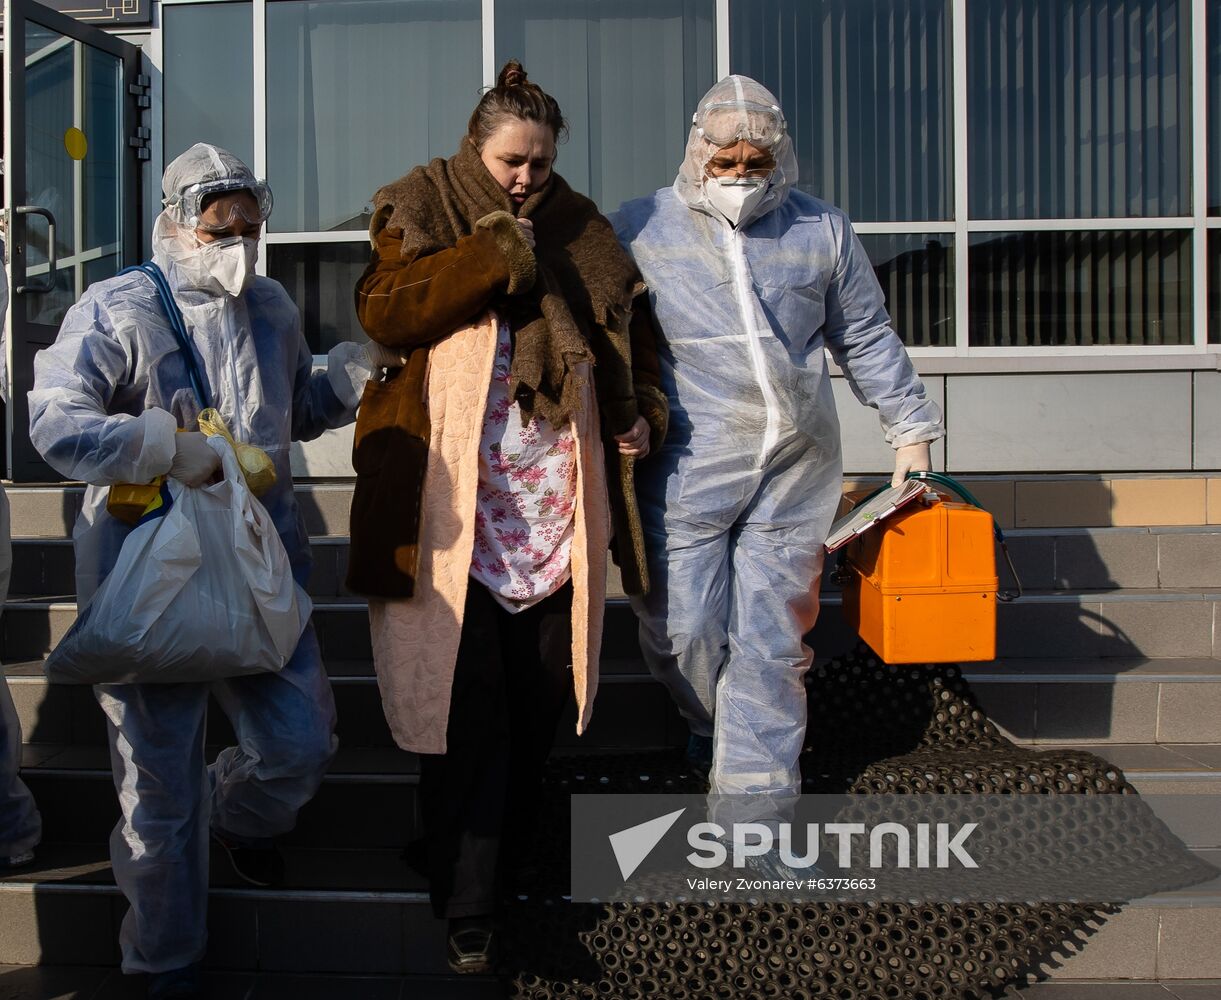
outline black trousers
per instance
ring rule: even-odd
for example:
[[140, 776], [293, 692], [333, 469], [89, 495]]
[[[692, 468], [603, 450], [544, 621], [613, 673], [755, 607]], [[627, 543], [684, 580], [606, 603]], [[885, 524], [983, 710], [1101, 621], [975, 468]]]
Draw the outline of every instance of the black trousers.
[[447, 729], [447, 753], [421, 756], [420, 797], [432, 907], [437, 917], [449, 918], [489, 914], [497, 910], [501, 871], [516, 837], [531, 826], [536, 814], [542, 768], [551, 749], [559, 719], [571, 694], [571, 583], [532, 607], [513, 615], [498, 604], [484, 586], [470, 579], [454, 677]]

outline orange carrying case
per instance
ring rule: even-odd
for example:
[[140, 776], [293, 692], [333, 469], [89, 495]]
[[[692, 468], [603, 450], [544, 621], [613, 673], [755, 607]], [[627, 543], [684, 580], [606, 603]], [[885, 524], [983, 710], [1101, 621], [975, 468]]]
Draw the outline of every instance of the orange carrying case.
[[956, 501], [939, 492], [904, 507], [851, 542], [845, 548], [841, 576], [845, 619], [886, 663], [963, 662], [995, 659], [998, 579], [995, 554], [996, 533], [992, 516], [974, 504]]

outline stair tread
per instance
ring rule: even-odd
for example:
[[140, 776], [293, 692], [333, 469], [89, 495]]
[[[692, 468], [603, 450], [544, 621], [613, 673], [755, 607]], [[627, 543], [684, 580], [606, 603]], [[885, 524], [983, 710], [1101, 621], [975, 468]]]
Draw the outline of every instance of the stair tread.
[[1133, 776], [1138, 776], [1143, 772], [1163, 773], [1180, 772], [1213, 774], [1221, 779], [1221, 744], [1072, 744], [1040, 743], [1031, 748], [1041, 751], [1085, 751], [1101, 757]]
[[[398, 778], [404, 783], [412, 783], [419, 773], [418, 755], [391, 747], [341, 747], [327, 773], [328, 780], [375, 779]], [[22, 769], [33, 775], [49, 772], [72, 772], [83, 774], [109, 775], [111, 771], [109, 749], [104, 745], [25, 743], [22, 748]], [[204, 751], [211, 762], [222, 747], [210, 746]]]
[[[1021, 598], [1003, 607], [1042, 604], [1107, 603], [1130, 602], [1204, 602], [1221, 601], [1221, 586], [1201, 588], [1139, 588], [1040, 590], [1026, 589]], [[53, 609], [64, 610], [75, 608], [77, 603], [75, 594], [13, 594], [6, 603], [5, 610], [25, 611]], [[368, 605], [365, 598], [348, 593], [314, 597], [313, 602], [315, 610], [363, 610]], [[843, 602], [840, 592], [824, 592], [819, 602], [828, 606], [838, 606]], [[606, 605], [628, 607], [628, 597], [611, 592], [606, 597]]]
[[[365, 892], [410, 894], [412, 902], [426, 900], [426, 881], [403, 862], [398, 849], [361, 847], [357, 849], [286, 847], [282, 848], [286, 866], [285, 885], [269, 891], [277, 895], [287, 892]], [[33, 865], [20, 871], [0, 877], [0, 886], [71, 885], [114, 886], [114, 879], [106, 843], [85, 844], [49, 843], [38, 847]], [[210, 881], [212, 889], [256, 889], [236, 876], [223, 851], [214, 845], [211, 852]]]
[[[393, 1000], [424, 996], [431, 1000], [490, 1000], [504, 997], [503, 987], [491, 977], [391, 976], [359, 976], [211, 971], [204, 971], [203, 980], [213, 996], [238, 997], [252, 996], [260, 1000], [307, 1000], [342, 997], [364, 1000]], [[125, 1000], [142, 997], [144, 985], [137, 977], [124, 977], [118, 970], [107, 967], [47, 965], [39, 966], [0, 965], [0, 980], [10, 1000], [40, 1000], [48, 996]], [[1129, 980], [1113, 979], [1064, 981], [1011, 987], [1004, 995], [1005, 1000], [1181, 1000], [1210, 1000], [1221, 995], [1221, 980]]]
[[[212, 846], [209, 882], [212, 890], [236, 891], [248, 896], [278, 897], [317, 894], [360, 894], [358, 901], [395, 901], [427, 904], [427, 883], [404, 862], [398, 848], [361, 848], [357, 849], [282, 847], [286, 865], [285, 884], [273, 889], [258, 889], [236, 877], [222, 850]], [[42, 890], [71, 887], [115, 887], [106, 843], [91, 844], [47, 843], [39, 847], [35, 861], [23, 870], [0, 877], [0, 888]], [[1221, 875], [1209, 882], [1144, 898], [1138, 905], [1142, 907], [1221, 906]], [[1193, 853], [1216, 866], [1221, 860], [1221, 849], [1193, 849]]]
[[[400, 976], [220, 971], [204, 970], [202, 977], [208, 996], [265, 1000], [332, 1000], [338, 996], [350, 1000], [412, 1000], [421, 996], [433, 1000], [503, 1000], [505, 990], [494, 977], [423, 975]], [[143, 1000], [146, 993], [142, 977], [124, 976], [116, 967], [45, 965], [35, 966], [0, 965], [0, 987], [6, 1000], [43, 1000], [50, 996], [66, 1000]]]
[[[1149, 683], [1169, 681], [1208, 683], [1221, 680], [1221, 658], [1163, 657], [1097, 657], [1093, 658], [1014, 658], [961, 664], [963, 675], [972, 683], [987, 682], [1002, 678], [1017, 680], [1060, 681], [1077, 678], [1114, 679]], [[334, 659], [324, 657], [327, 672], [332, 679], [350, 682], [375, 683], [375, 673], [372, 661], [359, 659]], [[600, 678], [653, 680], [641, 659], [606, 657], [600, 661]], [[45, 682], [42, 660], [25, 660], [4, 664], [0, 669], [11, 680]], [[815, 666], [829, 662], [823, 659], [815, 659]]]
[[[1221, 744], [1079, 744], [1038, 743], [1025, 748], [1038, 752], [1067, 750], [1097, 754], [1135, 777], [1143, 773], [1183, 773], [1221, 777]], [[341, 747], [327, 775], [334, 781], [356, 778], [382, 778], [396, 776], [406, 779], [418, 776], [419, 764], [417, 755], [391, 747]], [[24, 743], [23, 748], [23, 767], [32, 773], [68, 771], [110, 773], [109, 749], [102, 745], [42, 743]], [[588, 751], [569, 748], [557, 752], [567, 756], [584, 754]], [[211, 745], [206, 751], [210, 761], [221, 747]], [[638, 748], [624, 753], [639, 753]]]
[[[1066, 526], [1047, 526], [1023, 528], [1006, 528], [1005, 535], [1007, 540], [1028, 538], [1116, 536], [1153, 535], [1221, 535], [1221, 525], [1215, 524], [1187, 525], [1096, 526], [1092, 527]], [[72, 536], [14, 535], [11, 540], [15, 546], [51, 545], [72, 545]], [[350, 534], [346, 533], [310, 533], [311, 544], [350, 544]]]
[[1221, 659], [1208, 657], [1133, 657], [1059, 658], [1014, 658], [962, 664], [962, 672], [968, 680], [974, 682], [1003, 676], [1017, 678], [1061, 678], [1073, 676], [1102, 677], [1150, 682], [1157, 680], [1174, 680], [1206, 682], [1221, 678]]

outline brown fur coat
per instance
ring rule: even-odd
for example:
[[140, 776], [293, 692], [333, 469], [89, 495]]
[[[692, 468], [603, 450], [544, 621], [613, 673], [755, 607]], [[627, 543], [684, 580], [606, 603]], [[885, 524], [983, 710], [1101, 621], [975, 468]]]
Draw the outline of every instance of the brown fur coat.
[[359, 473], [353, 511], [349, 587], [370, 597], [397, 598], [411, 595], [418, 561], [419, 511], [404, 510], [421, 491], [429, 422], [425, 406], [429, 345], [486, 307], [507, 318], [515, 339], [510, 388], [522, 408], [562, 427], [583, 403], [582, 381], [592, 369], [608, 470], [607, 483], [615, 537], [614, 548], [627, 592], [644, 593], [649, 589], [643, 539], [633, 482], [634, 460], [620, 455], [612, 437], [629, 429], [640, 414], [649, 422], [654, 448], [664, 439], [667, 417], [666, 397], [660, 391], [652, 332], [647, 312], [631, 316], [632, 301], [643, 287], [636, 269], [591, 201], [572, 191], [557, 174], [521, 207], [520, 216], [534, 219], [537, 244], [532, 252], [515, 220], [512, 202], [484, 167], [473, 147], [464, 140], [461, 151], [449, 160], [438, 159], [377, 191], [371, 234], [375, 256], [357, 286], [356, 305], [363, 326], [375, 341], [412, 352], [395, 385], [373, 383], [358, 416], [354, 462]]

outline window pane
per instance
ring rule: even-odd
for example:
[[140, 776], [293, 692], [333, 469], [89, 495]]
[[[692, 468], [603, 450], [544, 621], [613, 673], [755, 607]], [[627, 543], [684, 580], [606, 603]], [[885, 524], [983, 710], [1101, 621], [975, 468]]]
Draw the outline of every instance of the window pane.
[[112, 265], [117, 267], [121, 259], [119, 206], [122, 200], [120, 185], [120, 162], [127, 151], [122, 144], [119, 101], [122, 90], [122, 62], [113, 55], [88, 46], [84, 51], [85, 98], [83, 129], [88, 141], [88, 152], [82, 163], [83, 174], [82, 183], [84, 242], [80, 251], [106, 246], [112, 257]]
[[1190, 235], [1188, 231], [1144, 231], [1026, 232], [971, 235], [969, 254], [969, 316], [971, 344], [982, 346], [1172, 345], [1192, 343]]
[[1208, 339], [1210, 343], [1221, 343], [1221, 230], [1209, 230], [1207, 239], [1208, 281], [1207, 299], [1208, 319]]
[[672, 183], [682, 160], [691, 115], [700, 96], [715, 82], [715, 6], [712, 0], [496, 0], [496, 63], [517, 57], [533, 80], [555, 97], [569, 123], [569, 140], [560, 147], [556, 169], [574, 188], [589, 195], [605, 211]]
[[776, 94], [787, 115], [799, 160], [800, 188], [840, 206], [856, 221], [946, 220], [952, 217], [952, 86], [950, 9], [947, 0], [909, 0], [885, 3], [856, 0], [734, 0], [731, 5], [731, 70], [758, 79]]
[[[75, 70], [76, 46], [62, 34], [30, 22], [26, 31], [26, 92], [25, 111], [27, 132], [26, 159], [26, 203], [48, 209], [57, 221], [56, 253], [60, 260], [75, 253], [73, 221], [77, 215], [74, 161], [65, 153], [64, 138], [66, 130], [75, 125], [75, 96], [79, 83]], [[48, 235], [46, 222], [41, 218], [27, 217], [27, 269], [47, 264]], [[45, 266], [42, 271], [29, 270], [30, 275], [40, 274], [39, 284], [48, 272]]]
[[254, 168], [253, 113], [253, 19], [251, 3], [208, 4], [162, 6], [164, 26], [164, 136], [166, 164], [196, 142], [205, 141], [226, 148]]
[[1221, 215], [1221, 0], [1208, 0], [1207, 15], [1207, 103], [1208, 125], [1208, 215]]
[[293, 245], [273, 244], [266, 246], [269, 276], [283, 284], [291, 298], [301, 311], [303, 328], [307, 341], [315, 354], [324, 354], [338, 343], [346, 341], [365, 342], [369, 340], [358, 323], [353, 302], [356, 282], [370, 261], [369, 243], [361, 242]]
[[969, 201], [971, 217], [989, 219], [1143, 217], [1184, 215], [1190, 213], [1190, 11], [1186, 0], [972, 0], [968, 8]]
[[363, 230], [370, 224], [369, 202], [376, 189], [435, 157], [453, 155], [478, 98], [481, 81], [480, 1], [474, 0], [293, 0], [267, 5], [268, 171], [277, 204], [269, 225], [276, 232]]
[[907, 346], [952, 346], [954, 342], [954, 269], [953, 236], [947, 233], [930, 234], [861, 234], [860, 239], [869, 256], [886, 298], [886, 306], [895, 329]]

